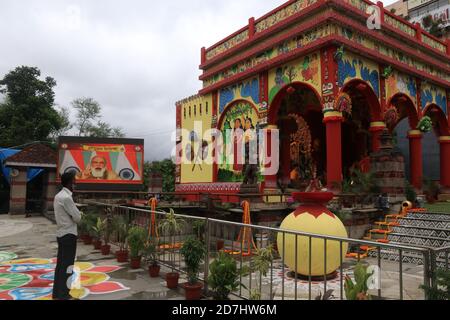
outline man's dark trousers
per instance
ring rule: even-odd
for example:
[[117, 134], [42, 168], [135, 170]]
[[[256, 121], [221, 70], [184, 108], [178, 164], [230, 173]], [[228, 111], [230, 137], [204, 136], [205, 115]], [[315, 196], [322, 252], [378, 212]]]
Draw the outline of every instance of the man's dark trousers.
[[58, 246], [57, 263], [55, 271], [54, 285], [53, 288], [53, 299], [69, 299], [72, 297], [69, 295], [70, 289], [67, 282], [70, 276], [71, 278], [73, 271], [73, 266], [75, 261], [77, 241], [77, 236], [70, 234], [64, 236], [57, 239]]

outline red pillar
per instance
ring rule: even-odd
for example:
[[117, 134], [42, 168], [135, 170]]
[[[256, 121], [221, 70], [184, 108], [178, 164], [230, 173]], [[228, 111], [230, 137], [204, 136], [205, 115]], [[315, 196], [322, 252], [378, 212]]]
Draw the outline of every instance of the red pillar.
[[[280, 158], [280, 148], [276, 149], [275, 154], [272, 153], [272, 144], [276, 143], [280, 143], [276, 141], [272, 141], [272, 130], [278, 130], [278, 127], [274, 125], [269, 125], [271, 126], [268, 126], [265, 134], [266, 136], [267, 142], [266, 147], [267, 149], [264, 154], [265, 160], [265, 162], [267, 158], [271, 158], [278, 157], [279, 160]], [[266, 175], [264, 181], [264, 189], [267, 190], [273, 189], [272, 190], [279, 188], [277, 186], [277, 176], [276, 174], [274, 175]], [[273, 164], [274, 163], [266, 163], [264, 168], [270, 168]]]
[[372, 152], [376, 152], [379, 151], [380, 147], [380, 136], [385, 128], [386, 128], [386, 126], [384, 122], [371, 122], [369, 131], [371, 132], [372, 148]]
[[439, 140], [440, 146], [440, 183], [444, 190], [448, 191], [449, 189], [450, 191], [450, 136], [441, 136]]
[[326, 126], [327, 155], [327, 185], [329, 189], [340, 189], [341, 184], [343, 179], [342, 170], [342, 151], [341, 126], [343, 118], [341, 112], [325, 112], [324, 118], [324, 122]]
[[408, 136], [409, 140], [410, 154], [410, 165], [411, 179], [411, 183], [415, 188], [420, 190], [422, 188], [423, 172], [422, 147], [422, 131], [414, 130], [409, 132]]

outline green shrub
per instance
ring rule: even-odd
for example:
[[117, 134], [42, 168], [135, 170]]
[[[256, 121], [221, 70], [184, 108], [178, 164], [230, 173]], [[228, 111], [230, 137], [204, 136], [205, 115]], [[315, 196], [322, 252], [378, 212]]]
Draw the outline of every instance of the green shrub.
[[206, 250], [204, 243], [200, 240], [194, 237], [189, 237], [184, 243], [179, 253], [184, 257], [185, 264], [186, 264], [189, 283], [192, 285], [196, 284], [198, 280], [198, 274], [200, 270], [200, 264], [204, 261]]
[[143, 227], [135, 226], [129, 229], [127, 240], [128, 238], [128, 242], [130, 249], [130, 256], [133, 258], [141, 257], [144, 252], [146, 239], [147, 236], [146, 231]]

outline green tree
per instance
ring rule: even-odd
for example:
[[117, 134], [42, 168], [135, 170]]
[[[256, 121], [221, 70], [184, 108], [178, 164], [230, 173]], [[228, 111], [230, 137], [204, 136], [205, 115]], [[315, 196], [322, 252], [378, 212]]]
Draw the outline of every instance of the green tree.
[[114, 137], [115, 138], [123, 138], [125, 135], [120, 127], [113, 127], [109, 124], [101, 120], [101, 106], [98, 102], [91, 98], [79, 98], [72, 101], [72, 106], [76, 111], [76, 118], [75, 127], [77, 128], [79, 136], [84, 136], [104, 138]]
[[145, 162], [144, 167], [144, 185], [146, 190], [148, 189], [150, 176], [155, 173], [162, 175], [163, 184], [162, 188], [164, 192], [175, 192], [175, 165], [173, 161], [169, 159], [166, 159], [161, 161]]
[[54, 134], [64, 126], [64, 122], [63, 115], [54, 108], [54, 99], [55, 95], [53, 89], [56, 85], [56, 81], [50, 77], [46, 77], [44, 80], [40, 79], [41, 73], [37, 67], [20, 66], [6, 74], [0, 81], [0, 93], [5, 95], [4, 101], [0, 103], [0, 145], [7, 147], [19, 145], [35, 141], [49, 141], [50, 136]]
[[101, 107], [98, 102], [91, 98], [79, 98], [72, 101], [72, 107], [77, 111], [75, 126], [78, 131], [78, 136], [87, 136], [89, 129], [89, 127], [93, 125], [93, 122], [101, 118]]
[[444, 28], [444, 21], [440, 18], [436, 20], [430, 15], [428, 15], [422, 19], [422, 23], [426, 31], [427, 31], [431, 34], [439, 38], [443, 36]]

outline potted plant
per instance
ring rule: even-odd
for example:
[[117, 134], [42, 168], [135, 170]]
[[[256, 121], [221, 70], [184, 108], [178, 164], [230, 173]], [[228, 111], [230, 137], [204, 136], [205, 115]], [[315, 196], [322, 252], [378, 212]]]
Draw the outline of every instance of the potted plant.
[[437, 201], [439, 193], [439, 188], [438, 184], [430, 179], [424, 179], [424, 188], [423, 186], [425, 197], [426, 195], [426, 199], [429, 204], [433, 204]]
[[355, 267], [354, 272], [355, 282], [348, 276], [345, 277], [345, 281], [344, 285], [345, 293], [347, 300], [370, 300], [371, 296], [368, 293], [369, 288], [368, 287], [368, 280], [374, 273], [367, 273], [367, 266], [363, 266], [360, 262]]
[[96, 222], [91, 228], [93, 236], [95, 240], [93, 241], [94, 247], [94, 249], [99, 250], [101, 250], [102, 244], [102, 238], [104, 235], [104, 233], [106, 225], [106, 220], [102, 220], [99, 216]]
[[146, 235], [146, 231], [143, 227], [135, 226], [129, 229], [127, 240], [130, 250], [130, 265], [132, 269], [139, 269], [141, 266], [142, 255], [145, 248]]
[[236, 261], [227, 253], [220, 251], [217, 257], [209, 266], [210, 274], [208, 278], [208, 283], [212, 291], [215, 300], [229, 300], [228, 295], [233, 291], [237, 290], [239, 287], [239, 279], [240, 271], [238, 270]]
[[254, 257], [253, 262], [251, 269], [256, 273], [259, 274], [260, 280], [256, 282], [256, 288], [250, 292], [250, 300], [261, 300], [262, 294], [262, 288], [258, 285], [263, 281], [261, 281], [263, 276], [267, 276], [267, 272], [269, 271], [271, 264], [274, 258], [274, 250], [272, 245], [268, 245], [267, 247], [257, 249]]
[[201, 263], [204, 261], [206, 250], [204, 243], [200, 239], [193, 237], [189, 237], [184, 243], [179, 253], [184, 257], [185, 264], [187, 269], [188, 281], [184, 286], [185, 290], [185, 294], [186, 300], [199, 300], [201, 297], [202, 284], [198, 282], [198, 276], [200, 268]]
[[204, 241], [205, 227], [206, 225], [204, 220], [195, 220], [192, 225], [193, 232], [197, 237], [199, 240], [203, 242]]
[[103, 237], [104, 243], [101, 247], [101, 251], [102, 255], [106, 256], [110, 254], [111, 246], [109, 245], [110, 241], [111, 226], [110, 225], [110, 217], [108, 217], [103, 220], [104, 226], [103, 233]]
[[116, 234], [118, 243], [119, 243], [119, 249], [116, 253], [116, 258], [119, 263], [127, 262], [128, 260], [127, 237], [128, 235], [129, 225], [125, 218], [122, 216], [115, 216], [113, 220], [113, 228]]
[[175, 235], [181, 231], [185, 223], [184, 219], [177, 218], [172, 208], [170, 212], [166, 214], [165, 218], [161, 221], [159, 227], [164, 235], [169, 237], [169, 260], [172, 267], [172, 271], [166, 274], [166, 280], [168, 289], [175, 289], [178, 285], [179, 273], [175, 272], [174, 268], [175, 264], [175, 254], [174, 250], [175, 244]]
[[91, 213], [86, 213], [88, 214], [83, 215], [81, 225], [84, 231], [83, 240], [85, 245], [91, 245], [93, 241], [93, 237], [92, 235], [93, 233], [92, 228], [94, 225], [96, 220], [96, 216], [95, 215]]
[[158, 263], [158, 244], [156, 240], [152, 238], [147, 243], [144, 250], [144, 256], [148, 264], [148, 268], [149, 276], [153, 278], [155, 278], [159, 276], [160, 269], [160, 265]]

